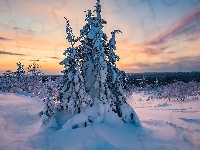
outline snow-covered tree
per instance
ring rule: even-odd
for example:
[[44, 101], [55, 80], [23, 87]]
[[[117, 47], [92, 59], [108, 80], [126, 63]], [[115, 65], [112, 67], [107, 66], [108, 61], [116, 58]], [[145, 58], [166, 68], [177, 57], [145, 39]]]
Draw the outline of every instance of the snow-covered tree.
[[12, 92], [13, 84], [13, 72], [9, 70], [7, 70], [4, 74], [3, 72], [3, 77], [1, 79], [1, 84], [2, 82], [1, 86], [1, 90], [4, 92]]
[[89, 122], [93, 122], [96, 117], [99, 122], [104, 122], [105, 116], [108, 113], [113, 113], [122, 118], [123, 122], [129, 122], [133, 123], [138, 121], [137, 116], [133, 109], [126, 103], [126, 98], [123, 91], [127, 88], [126, 84], [126, 73], [120, 70], [116, 66], [116, 61], [119, 61], [119, 56], [116, 55], [114, 51], [116, 50], [116, 42], [115, 37], [116, 33], [121, 33], [121, 30], [114, 30], [111, 34], [111, 38], [109, 41], [107, 35], [103, 31], [104, 25], [108, 23], [101, 18], [101, 7], [100, 0], [97, 0], [94, 12], [97, 14], [93, 15], [91, 10], [87, 10], [86, 19], [85, 18], [86, 23], [80, 31], [79, 37], [74, 37], [69, 21], [65, 18], [67, 21], [66, 29], [67, 37], [68, 42], [72, 45], [63, 53], [66, 57], [60, 64], [64, 66], [63, 75], [63, 82], [61, 86], [58, 98], [59, 100], [59, 110], [65, 111], [69, 113], [74, 115], [82, 113], [91, 108], [94, 108], [98, 115], [94, 117], [96, 113], [91, 114], [87, 114], [88, 118], [84, 124], [89, 120]]
[[109, 104], [110, 110], [111, 110], [118, 114], [119, 117], [122, 117], [124, 112], [122, 108], [125, 103], [126, 105], [126, 99], [124, 95], [124, 90], [127, 88], [125, 83], [126, 77], [125, 73], [116, 67], [116, 61], [119, 61], [120, 57], [115, 54], [116, 46], [116, 42], [115, 37], [116, 33], [121, 33], [121, 30], [114, 30], [111, 34], [111, 38], [108, 42], [108, 37], [102, 30], [104, 26], [107, 22], [101, 18], [101, 5], [99, 0], [97, 1], [94, 12], [96, 12], [96, 16], [92, 15], [91, 10], [89, 10], [86, 16], [86, 24], [81, 31], [80, 35], [80, 39], [82, 50], [83, 60], [82, 64], [83, 64], [81, 69], [83, 73], [83, 75], [85, 82], [85, 86], [88, 93], [94, 101], [93, 103], [103, 104]]
[[25, 78], [25, 72], [22, 64], [19, 62], [20, 63], [16, 63], [18, 68], [17, 69], [15, 72], [9, 70], [4, 73], [3, 72], [3, 76], [1, 80], [2, 80], [1, 83], [1, 87], [2, 91], [6, 92], [10, 92], [17, 93], [18, 91], [23, 89], [25, 84], [26, 79]]
[[28, 66], [27, 77], [27, 88], [26, 86], [27, 92], [32, 93], [37, 97], [37, 95], [38, 97], [40, 93], [43, 85], [42, 79], [43, 75], [43, 73], [40, 69], [41, 66], [38, 63], [34, 62], [33, 64]]
[[25, 75], [25, 71], [23, 67], [24, 67], [23, 63], [22, 65], [21, 62], [17, 63], [16, 63], [18, 67], [15, 73], [15, 75], [19, 78]]
[[15, 90], [24, 90], [25, 92], [26, 88], [26, 77], [24, 67], [23, 63], [22, 65], [20, 61], [19, 63], [16, 63], [18, 68], [17, 69], [14, 73], [13, 71], [13, 79], [12, 83], [13, 81], [13, 85], [15, 88]]
[[74, 46], [78, 40], [73, 34], [72, 29], [70, 25], [68, 19], [67, 22], [66, 31], [68, 40], [71, 44], [71, 47], [67, 48], [63, 54], [63, 55], [68, 56], [59, 64], [64, 65], [65, 69], [61, 72], [65, 75], [63, 75], [63, 87], [61, 87], [60, 93], [59, 97], [60, 101], [59, 109], [63, 109], [67, 111], [71, 114], [75, 114], [79, 113], [81, 109], [80, 108], [85, 106], [86, 105], [91, 103], [90, 97], [89, 99], [85, 90], [83, 76], [82, 77], [81, 71], [79, 67], [81, 62], [80, 63], [81, 58], [80, 49], [82, 47], [78, 46], [76, 47]]
[[41, 91], [40, 95], [43, 101], [44, 107], [43, 112], [42, 110], [43, 116], [43, 123], [45, 124], [49, 123], [50, 120], [51, 122], [52, 116], [53, 118], [55, 113], [56, 107], [56, 103], [58, 95], [58, 86], [54, 80], [53, 82], [49, 76], [47, 79], [47, 80], [44, 85], [42, 92]]

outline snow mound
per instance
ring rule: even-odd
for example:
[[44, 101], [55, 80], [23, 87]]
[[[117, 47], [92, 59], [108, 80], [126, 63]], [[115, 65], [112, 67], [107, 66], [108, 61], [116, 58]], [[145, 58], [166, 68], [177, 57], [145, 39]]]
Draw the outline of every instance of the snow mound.
[[126, 123], [131, 123], [129, 122], [134, 123], [136, 123], [134, 124], [140, 125], [140, 121], [139, 118], [136, 113], [133, 109], [134, 108], [130, 107], [131, 106], [127, 104], [123, 104], [121, 108], [122, 112], [122, 120]]
[[173, 105], [166, 102], [162, 102], [164, 103], [160, 103], [156, 106], [161, 107], [165, 107]]
[[137, 115], [131, 107], [127, 104], [122, 105], [122, 109], [121, 107], [122, 112], [122, 116], [121, 118], [114, 112], [113, 112], [109, 106], [110, 105], [102, 104], [97, 104], [99, 105], [95, 105], [92, 107], [89, 106], [84, 109], [84, 111], [76, 115], [67, 121], [62, 127], [63, 130], [75, 129], [78, 128], [85, 127], [93, 125], [100, 123], [103, 123], [107, 125], [117, 125], [125, 123], [131, 123], [135, 124], [140, 125], [140, 123], [139, 119]]

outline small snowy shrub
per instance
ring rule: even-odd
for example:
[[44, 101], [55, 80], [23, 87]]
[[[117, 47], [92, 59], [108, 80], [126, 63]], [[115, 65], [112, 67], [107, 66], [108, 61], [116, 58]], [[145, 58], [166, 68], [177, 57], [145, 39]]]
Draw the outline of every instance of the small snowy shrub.
[[19, 62], [20, 63], [16, 63], [18, 68], [17, 69], [15, 72], [13, 72], [9, 70], [4, 73], [3, 72], [3, 76], [1, 80], [1, 90], [5, 92], [9, 92], [18, 93], [18, 91], [24, 90], [25, 87], [24, 87], [26, 83], [25, 84], [26, 80], [25, 72], [23, 67], [25, 66], [23, 65]]
[[26, 79], [27, 77], [26, 82], [27, 82], [26, 87], [26, 91], [30, 93], [33, 93], [37, 98], [40, 95], [42, 87], [43, 87], [43, 84], [42, 79], [43, 73], [40, 69], [41, 65], [40, 67], [38, 63], [34, 62], [33, 64], [28, 66], [28, 69]]
[[163, 97], [166, 99], [171, 100], [182, 100], [182, 101], [186, 100], [187, 97], [192, 96], [196, 96], [197, 94], [198, 88], [198, 84], [195, 84], [195, 82], [186, 83], [182, 82], [176, 82], [171, 84], [170, 84], [164, 87]]
[[[43, 112], [44, 116], [43, 119], [43, 123], [46, 124], [50, 122], [51, 122], [51, 124], [52, 124], [52, 118], [54, 121], [55, 119], [54, 117], [53, 119], [56, 110], [56, 106], [58, 94], [58, 87], [59, 85], [57, 81], [58, 80], [52, 81], [50, 77], [49, 77], [45, 83], [43, 87], [43, 89], [39, 96], [41, 97], [39, 98], [42, 98], [44, 106]], [[52, 126], [53, 126], [53, 125], [50, 125]]]
[[19, 62], [20, 63], [16, 63], [18, 68], [17, 69], [16, 71], [11, 71], [9, 70], [4, 73], [1, 79], [0, 89], [4, 92], [9, 92], [22, 94], [28, 94], [29, 95], [38, 97], [41, 93], [43, 89], [42, 75], [44, 74], [39, 70], [39, 66], [40, 67], [37, 63], [33, 63], [33, 65], [29, 65], [27, 75], [24, 69], [24, 65]]

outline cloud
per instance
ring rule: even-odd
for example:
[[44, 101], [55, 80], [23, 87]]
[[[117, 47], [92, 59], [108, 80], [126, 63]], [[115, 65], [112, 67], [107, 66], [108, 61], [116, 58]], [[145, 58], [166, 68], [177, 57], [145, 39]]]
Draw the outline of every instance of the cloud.
[[130, 68], [133, 66], [135, 66], [133, 67], [138, 66], [136, 67], [142, 69], [151, 68], [162, 68], [170, 65], [170, 63], [168, 62], [163, 62], [149, 63], [144, 63], [138, 62], [140, 63], [134, 63], [126, 65], [125, 66], [125, 67]]
[[168, 51], [170, 52], [166, 52], [166, 54], [173, 54], [177, 52], [174, 51]]
[[42, 59], [42, 61], [38, 59], [33, 60], [35, 59], [31, 60], [28, 61], [36, 62], [46, 62], [48, 61], [43, 61]]
[[46, 57], [48, 58], [60, 60], [60, 58], [56, 57]]
[[140, 62], [132, 63], [124, 65], [123, 67], [130, 72], [135, 72], [133, 71], [140, 72], [144, 72], [142, 71], [148, 72], [152, 72], [171, 71], [177, 71], [175, 72], [184, 71], [200, 71], [200, 57], [198, 56], [193, 56], [195, 57], [190, 56], [187, 56], [183, 57], [173, 58], [166, 62], [153, 62], [155, 63]]
[[162, 54], [164, 51], [165, 50], [171, 46], [164, 46], [166, 47], [156, 48], [146, 48], [141, 52], [143, 53], [147, 55], [147, 56], [151, 56], [158, 55]]
[[148, 42], [147, 41], [147, 45], [158, 45], [166, 43], [169, 39], [173, 38], [175, 39], [179, 37], [180, 36], [184, 36], [189, 40], [197, 40], [199, 35], [200, 35], [200, 27], [199, 29], [200, 21], [200, 10], [195, 12], [194, 12], [188, 15], [181, 20], [176, 23], [170, 28], [164, 32], [165, 33], [159, 35], [159, 36]]
[[35, 32], [31, 30], [27, 29], [29, 30], [17, 27], [13, 27], [15, 28], [11, 28], [18, 31], [24, 34], [34, 34]]
[[181, 57], [174, 59], [171, 60], [174, 61], [176, 63], [178, 63], [184, 66], [190, 67], [195, 66], [199, 66], [200, 69], [200, 56], [193, 56], [195, 57], [188, 56], [184, 56], [186, 57]]
[[3, 37], [0, 37], [0, 40], [11, 40]]
[[186, 40], [191, 42], [199, 40], [199, 37], [197, 36], [192, 36], [194, 37], [190, 37]]
[[146, 55], [150, 56], [155, 55], [159, 55], [160, 53], [160, 51], [158, 49], [148, 48], [143, 51]]
[[38, 62], [40, 60], [28, 60], [31, 61]]
[[24, 54], [14, 53], [2, 51], [0, 49], [0, 55], [13, 55], [22, 56], [26, 56]]

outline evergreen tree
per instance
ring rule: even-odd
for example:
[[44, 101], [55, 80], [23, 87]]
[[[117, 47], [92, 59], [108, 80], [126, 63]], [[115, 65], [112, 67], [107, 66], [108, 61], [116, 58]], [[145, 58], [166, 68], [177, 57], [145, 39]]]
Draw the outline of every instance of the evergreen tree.
[[[66, 29], [67, 37], [66, 39], [71, 43], [71, 47], [67, 48], [63, 54], [67, 57], [59, 64], [64, 65], [63, 76], [63, 80], [61, 88], [58, 96], [59, 102], [59, 110], [63, 110], [69, 112], [67, 113], [75, 115], [90, 107], [97, 108], [99, 121], [103, 123], [105, 114], [110, 112], [115, 113], [125, 122], [129, 122], [133, 123], [136, 121], [138, 121], [137, 116], [133, 109], [126, 103], [126, 98], [123, 91], [127, 88], [126, 83], [126, 73], [120, 70], [116, 66], [116, 61], [119, 61], [119, 57], [115, 53], [116, 47], [115, 34], [122, 32], [119, 30], [115, 30], [111, 33], [112, 37], [109, 41], [106, 34], [102, 30], [104, 26], [107, 22], [101, 18], [101, 7], [100, 0], [97, 0], [94, 12], [97, 14], [94, 16], [91, 10], [87, 10], [86, 19], [85, 18], [86, 23], [84, 27], [80, 30], [80, 36], [76, 38], [73, 34], [69, 21], [65, 18], [67, 21]], [[88, 115], [88, 120], [92, 122], [90, 118], [92, 117]], [[86, 125], [87, 120], [84, 124]]]
[[123, 112], [122, 105], [126, 103], [126, 99], [124, 95], [124, 90], [127, 88], [125, 83], [126, 77], [125, 73], [119, 70], [116, 66], [116, 61], [119, 61], [120, 57], [115, 54], [116, 46], [115, 34], [122, 32], [119, 30], [115, 30], [111, 33], [112, 37], [109, 41], [107, 36], [102, 30], [104, 26], [107, 22], [101, 18], [101, 7], [100, 0], [97, 1], [95, 8], [96, 16], [92, 15], [91, 10], [89, 10], [86, 16], [86, 24], [80, 32], [80, 39], [83, 58], [82, 67], [83, 76], [85, 81], [85, 86], [89, 94], [94, 101], [98, 101], [103, 104], [109, 104], [111, 109], [115, 112], [121, 117]]
[[16, 63], [18, 68], [17, 69], [14, 73], [13, 71], [13, 77], [14, 75], [13, 80], [14, 81], [12, 81], [14, 85], [14, 87], [17, 89], [15, 90], [20, 89], [25, 91], [26, 89], [25, 90], [26, 81], [26, 77], [24, 68], [22, 67], [24, 67], [23, 63], [22, 65], [20, 61], [19, 63]]
[[26, 79], [25, 71], [23, 67], [25, 66], [23, 65], [19, 62], [20, 63], [16, 63], [18, 68], [17, 69], [15, 72], [13, 72], [9, 70], [5, 72], [3, 77], [2, 80], [2, 91], [12, 92], [17, 93], [22, 90], [25, 91]]
[[59, 109], [63, 109], [67, 111], [71, 114], [76, 114], [80, 112], [80, 107], [84, 106], [90, 103], [89, 99], [87, 99], [87, 93], [85, 92], [84, 81], [82, 75], [80, 71], [81, 71], [79, 67], [81, 62], [80, 48], [82, 48], [79, 46], [75, 47], [76, 42], [78, 42], [78, 38], [76, 38], [73, 35], [72, 29], [70, 25], [68, 19], [67, 21], [66, 31], [68, 40], [71, 44], [71, 47], [67, 48], [63, 54], [63, 55], [68, 56], [59, 64], [64, 65], [65, 69], [61, 72], [65, 75], [63, 75], [63, 87], [61, 87], [60, 95], [59, 96], [60, 102]]
[[43, 91], [40, 96], [42, 97], [43, 102], [44, 106], [43, 115], [43, 122], [44, 124], [49, 123], [49, 122], [54, 115], [55, 113], [56, 108], [55, 105], [57, 104], [55, 104], [57, 100], [57, 86], [54, 81], [53, 82], [49, 76], [47, 79], [47, 80], [44, 85], [43, 90]]
[[3, 92], [12, 92], [13, 84], [13, 72], [9, 70], [7, 70], [4, 74], [3, 72], [2, 82], [1, 80], [2, 83], [1, 88]]

